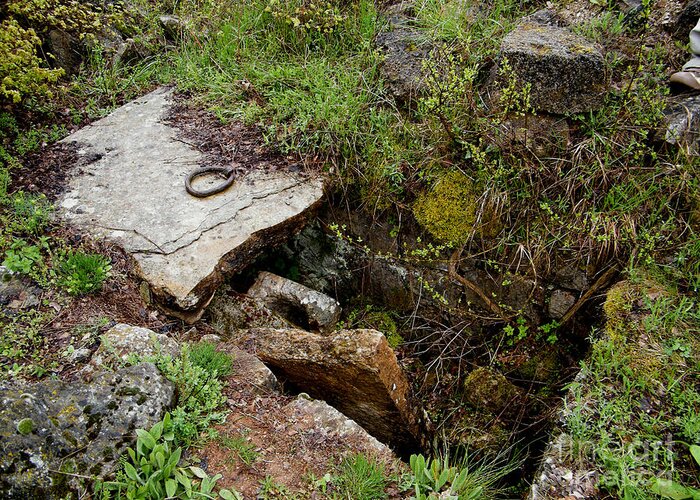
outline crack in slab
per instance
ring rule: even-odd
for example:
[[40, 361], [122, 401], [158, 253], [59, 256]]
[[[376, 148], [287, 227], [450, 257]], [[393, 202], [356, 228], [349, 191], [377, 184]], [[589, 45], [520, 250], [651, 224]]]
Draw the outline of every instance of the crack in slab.
[[[121, 228], [105, 226], [98, 224], [90, 224], [94, 227], [105, 230], [109, 231], [130, 232], [142, 238], [151, 244], [159, 250], [164, 251], [161, 246], [139, 231], [135, 229], [127, 228]], [[139, 252], [138, 250], [134, 252]]]
[[[303, 179], [297, 179], [295, 183], [275, 191], [252, 196], [247, 204], [241, 207], [233, 214], [229, 217], [204, 229], [201, 228], [205, 225], [206, 220], [201, 223], [196, 229], [189, 231], [175, 239], [167, 242], [161, 246], [155, 245], [160, 252], [149, 250], [138, 250], [133, 253], [154, 255], [154, 254], [166, 256], [171, 255], [199, 241], [204, 235], [220, 226], [233, 221], [237, 218], [239, 214], [253, 205], [255, 201], [264, 199], [271, 196], [278, 195], [295, 188], [303, 184]], [[181, 240], [191, 235], [199, 233], [197, 236], [171, 250], [166, 250], [163, 248], [167, 245], [176, 244]], [[210, 211], [208, 216], [228, 206], [238, 200], [233, 199]]]

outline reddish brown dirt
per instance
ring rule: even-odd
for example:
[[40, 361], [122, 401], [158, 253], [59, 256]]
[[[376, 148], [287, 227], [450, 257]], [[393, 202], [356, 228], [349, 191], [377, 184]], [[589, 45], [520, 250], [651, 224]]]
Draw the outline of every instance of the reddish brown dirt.
[[[258, 457], [249, 465], [239, 458], [237, 452], [224, 446], [220, 440], [212, 440], [199, 455], [211, 474], [218, 473], [223, 476], [218, 484], [224, 487], [234, 488], [243, 494], [246, 499], [257, 499], [266, 476], [271, 478], [286, 489], [286, 495], [272, 496], [268, 498], [327, 498], [313, 483], [312, 477], [320, 478], [330, 471], [346, 457], [356, 452], [372, 453], [356, 441], [329, 436], [319, 431], [311, 421], [297, 418], [287, 406], [292, 401], [293, 397], [270, 393], [259, 395], [250, 391], [245, 381], [238, 379], [235, 373], [227, 379], [226, 395], [231, 412], [225, 423], [216, 428], [221, 435], [233, 438], [243, 437], [253, 446]], [[398, 472], [401, 464], [385, 462], [386, 471]], [[402, 498], [396, 486], [392, 485], [389, 498]], [[327, 494], [333, 492], [330, 485]]]

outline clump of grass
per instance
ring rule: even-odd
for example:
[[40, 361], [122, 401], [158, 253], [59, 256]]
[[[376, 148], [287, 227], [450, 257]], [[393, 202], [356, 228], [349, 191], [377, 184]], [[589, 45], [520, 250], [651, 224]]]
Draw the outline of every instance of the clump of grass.
[[259, 455], [254, 444], [253, 444], [243, 436], [230, 436], [220, 435], [218, 439], [219, 443], [224, 447], [234, 452], [239, 459], [247, 466], [249, 467], [258, 459]]
[[96, 292], [101, 289], [103, 284], [108, 277], [111, 269], [111, 261], [106, 257], [99, 254], [87, 254], [80, 251], [69, 251], [66, 256], [59, 260], [58, 269], [59, 271], [58, 284], [64, 288], [69, 294], [78, 296]]
[[230, 355], [217, 351], [215, 343], [203, 342], [190, 345], [189, 358], [193, 364], [202, 368], [211, 374], [215, 373], [217, 377], [224, 377], [228, 375], [232, 372], [232, 367], [233, 361]]
[[387, 498], [385, 490], [388, 484], [383, 464], [362, 454], [355, 454], [344, 459], [338, 467], [338, 471], [332, 480], [335, 487], [341, 498], [351, 500], [371, 500]]

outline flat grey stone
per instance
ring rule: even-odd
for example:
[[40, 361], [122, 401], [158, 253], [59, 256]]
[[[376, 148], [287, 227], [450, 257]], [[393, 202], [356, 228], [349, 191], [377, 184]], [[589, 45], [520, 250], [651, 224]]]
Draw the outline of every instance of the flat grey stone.
[[95, 373], [108, 368], [112, 368], [128, 361], [130, 355], [139, 356], [141, 360], [161, 354], [176, 357], [180, 354], [180, 346], [176, 341], [166, 335], [157, 333], [149, 329], [125, 324], [117, 324], [102, 335], [100, 345], [91, 358], [88, 364], [81, 369], [80, 374], [85, 378], [89, 379]]
[[168, 309], [198, 314], [225, 275], [241, 269], [251, 262], [263, 249], [282, 242], [302, 227], [312, 208], [318, 206], [323, 195], [323, 178], [283, 172], [251, 171], [223, 193], [204, 199], [192, 197], [184, 190], [184, 181], [191, 171], [206, 164], [206, 157], [190, 145], [177, 138], [177, 130], [163, 122], [170, 107], [171, 90], [162, 88], [121, 107], [105, 118], [76, 132], [62, 142], [77, 143], [84, 165], [75, 169], [66, 191], [59, 203], [58, 217], [94, 235], [116, 241], [136, 260], [141, 275], [149, 284], [156, 299]]
[[[333, 437], [345, 442], [349, 441], [356, 443], [366, 450], [386, 456], [392, 456], [389, 448], [372, 436], [362, 427], [339, 411], [323, 401], [311, 399], [305, 394], [301, 394], [293, 401], [287, 405], [286, 410], [290, 411], [295, 419], [309, 421], [315, 430], [325, 437]], [[295, 427], [301, 425], [297, 423]]]

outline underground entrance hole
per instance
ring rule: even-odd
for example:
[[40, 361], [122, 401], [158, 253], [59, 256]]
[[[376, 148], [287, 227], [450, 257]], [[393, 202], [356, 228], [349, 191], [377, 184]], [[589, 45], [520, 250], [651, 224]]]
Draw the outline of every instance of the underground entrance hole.
[[[334, 255], [337, 245], [317, 238], [333, 238], [313, 227], [313, 232], [301, 235], [284, 247], [264, 255], [237, 280], [238, 291], [245, 292], [261, 271], [273, 272], [334, 296], [342, 302], [343, 314], [340, 323], [345, 328], [373, 328], [388, 333], [385, 321], [376, 321], [378, 317], [390, 317], [396, 328], [395, 351], [411, 382], [414, 398], [412, 404], [415, 415], [427, 416], [427, 422], [410, 445], [393, 446], [404, 459], [416, 452], [430, 454], [437, 449], [467, 450], [477, 454], [512, 449], [523, 458], [523, 465], [506, 478], [510, 485], [531, 481], [536, 471], [561, 405], [562, 390], [575, 376], [589, 349], [588, 338], [592, 328], [600, 322], [602, 297], [609, 286], [600, 289], [562, 330], [552, 332], [532, 326], [526, 334], [517, 329], [526, 327], [517, 321], [512, 332], [506, 333], [503, 323], [490, 323], [462, 317], [451, 310], [448, 314], [436, 307], [397, 308], [396, 296], [392, 296], [398, 276], [410, 276], [415, 269], [401, 268], [399, 263], [368, 257], [366, 253]], [[287, 380], [287, 390], [294, 394], [305, 392], [332, 405], [342, 411], [342, 398], [318, 391], [318, 387], [290, 382], [287, 373], [273, 366], [273, 371], [283, 380]], [[479, 400], [474, 394], [479, 392], [479, 374], [488, 389], [480, 392], [495, 399], [499, 392], [498, 383], [505, 381], [516, 395], [500, 406]], [[292, 309], [286, 312], [298, 326], [308, 325], [300, 311]], [[414, 291], [408, 284], [399, 292], [406, 295]], [[319, 262], [328, 267], [326, 277], [319, 270]], [[547, 318], [546, 304], [536, 313]], [[382, 314], [367, 315], [368, 310]]]

